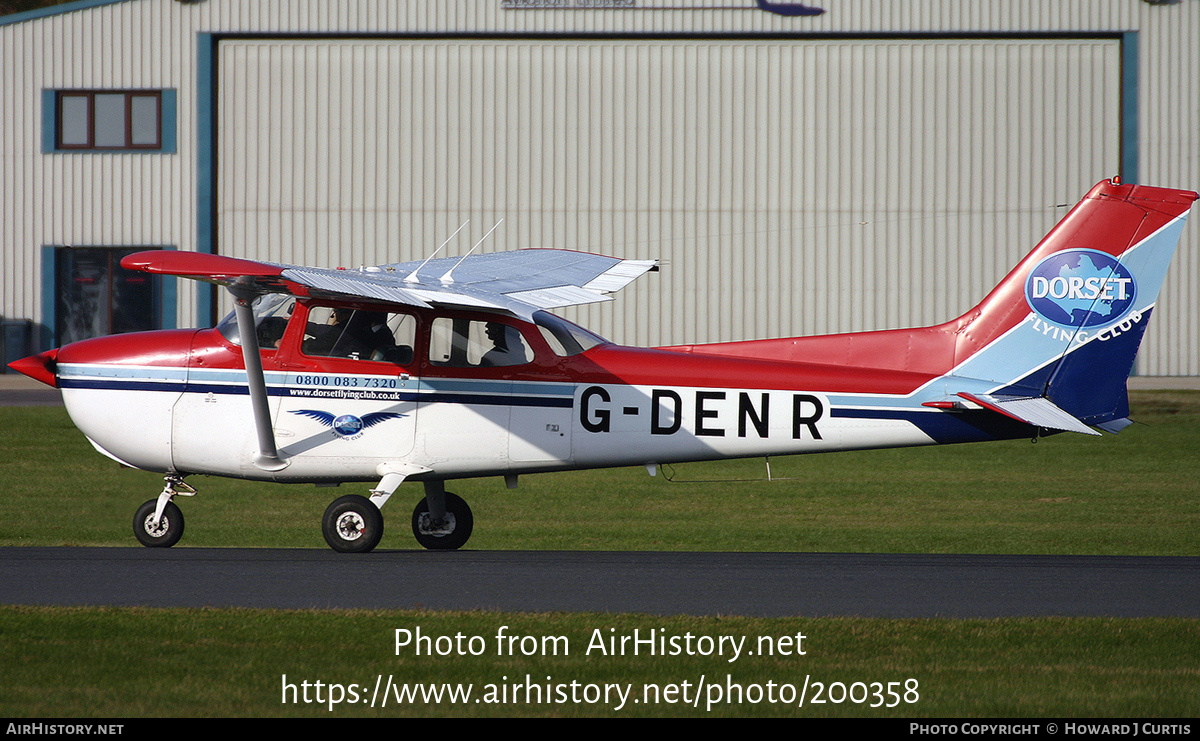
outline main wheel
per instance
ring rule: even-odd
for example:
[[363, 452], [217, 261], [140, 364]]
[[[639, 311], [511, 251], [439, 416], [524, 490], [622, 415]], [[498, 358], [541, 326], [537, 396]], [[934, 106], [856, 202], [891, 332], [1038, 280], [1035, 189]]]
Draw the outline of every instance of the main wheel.
[[470, 537], [473, 527], [473, 516], [470, 508], [464, 500], [451, 492], [445, 492], [446, 518], [440, 527], [435, 527], [431, 521], [427, 500], [423, 498], [415, 507], [412, 520], [412, 529], [417, 540], [424, 548], [439, 550], [454, 550], [462, 547]]
[[337, 499], [328, 507], [324, 515], [322, 525], [324, 538], [330, 547], [339, 552], [365, 553], [374, 549], [382, 538], [384, 522], [381, 512], [368, 498], [360, 495], [348, 495]]
[[152, 523], [157, 504], [157, 499], [151, 499], [139, 507], [133, 519], [133, 528], [135, 536], [139, 542], [148, 547], [171, 547], [179, 541], [184, 531], [184, 519], [181, 511], [177, 505], [168, 500], [157, 527]]

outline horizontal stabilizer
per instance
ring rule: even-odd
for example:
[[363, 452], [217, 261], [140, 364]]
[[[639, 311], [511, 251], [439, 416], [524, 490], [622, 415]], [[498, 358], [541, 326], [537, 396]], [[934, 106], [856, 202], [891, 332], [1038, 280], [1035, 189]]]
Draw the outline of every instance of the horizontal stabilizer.
[[1122, 417], [1110, 421], [1097, 424], [1096, 426], [1105, 431], [1115, 434], [1133, 424], [1132, 420], [1126, 417]]
[[1005, 396], [959, 392], [958, 396], [986, 408], [1022, 422], [1042, 428], [1074, 432], [1098, 436], [1100, 434], [1044, 397], [1027, 397]]

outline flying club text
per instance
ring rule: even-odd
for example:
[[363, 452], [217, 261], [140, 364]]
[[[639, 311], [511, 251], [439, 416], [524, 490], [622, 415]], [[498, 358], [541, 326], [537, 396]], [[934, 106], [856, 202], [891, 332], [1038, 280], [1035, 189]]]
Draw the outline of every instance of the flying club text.
[[580, 423], [586, 431], [594, 433], [612, 432], [616, 417], [644, 420], [651, 435], [672, 435], [685, 429], [698, 437], [751, 437], [768, 438], [772, 429], [771, 414], [789, 414], [791, 437], [796, 440], [808, 437], [814, 440], [822, 439], [817, 423], [826, 415], [827, 402], [813, 394], [791, 393], [788, 400], [780, 392], [671, 389], [650, 389], [648, 398], [639, 393], [640, 404], [615, 403], [609, 390], [601, 386], [588, 386], [580, 395]]

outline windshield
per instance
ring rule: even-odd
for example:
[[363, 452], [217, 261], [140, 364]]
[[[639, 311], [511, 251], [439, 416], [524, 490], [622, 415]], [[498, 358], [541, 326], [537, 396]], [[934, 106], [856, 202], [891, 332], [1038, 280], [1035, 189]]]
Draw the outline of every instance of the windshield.
[[[287, 294], [265, 294], [254, 300], [252, 307], [260, 348], [265, 349], [276, 348], [283, 334], [295, 305], [295, 297]], [[231, 312], [217, 325], [217, 329], [225, 339], [234, 344], [240, 345], [240, 338], [236, 318], [236, 312]]]
[[570, 356], [582, 353], [600, 344], [608, 344], [608, 340], [562, 318], [544, 311], [538, 311], [532, 317], [550, 348], [559, 356]]

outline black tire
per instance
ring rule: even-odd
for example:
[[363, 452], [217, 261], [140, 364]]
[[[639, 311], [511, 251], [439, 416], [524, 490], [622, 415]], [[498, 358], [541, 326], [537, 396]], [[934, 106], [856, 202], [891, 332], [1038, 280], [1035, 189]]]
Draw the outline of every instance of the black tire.
[[431, 532], [428, 527], [428, 502], [423, 497], [413, 511], [412, 525], [413, 533], [420, 545], [427, 549], [438, 550], [454, 550], [462, 547], [469, 540], [473, 527], [473, 516], [470, 508], [464, 500], [451, 492], [445, 492], [445, 500], [448, 519], [453, 518], [453, 525], [447, 528], [448, 532]]
[[135, 536], [139, 542], [145, 546], [167, 548], [176, 544], [182, 536], [184, 531], [184, 519], [181, 511], [177, 505], [169, 501], [164, 508], [158, 528], [153, 528], [151, 524], [157, 505], [157, 499], [151, 499], [139, 507], [133, 519], [133, 528]]
[[377, 546], [383, 535], [384, 522], [380, 510], [366, 497], [359, 495], [348, 495], [336, 499], [327, 509], [324, 515], [322, 526], [324, 538], [330, 547], [336, 551], [348, 553], [368, 553]]

